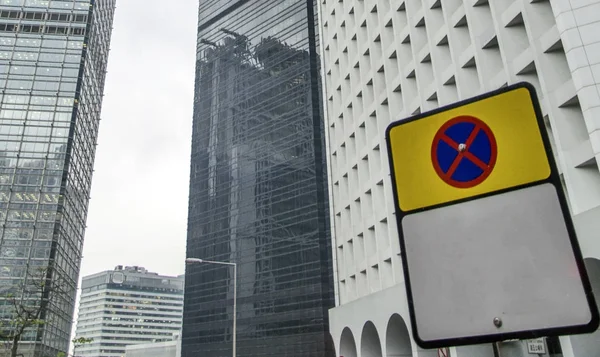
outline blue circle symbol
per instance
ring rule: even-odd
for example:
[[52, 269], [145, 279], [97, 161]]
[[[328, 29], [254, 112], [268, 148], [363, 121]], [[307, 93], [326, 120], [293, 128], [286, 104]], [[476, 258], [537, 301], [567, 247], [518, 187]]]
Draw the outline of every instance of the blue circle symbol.
[[471, 116], [459, 116], [448, 121], [439, 129], [433, 140], [431, 153], [433, 166], [440, 178], [449, 185], [459, 188], [470, 188], [479, 185], [492, 173], [497, 157], [497, 146], [495, 138], [491, 130], [483, 121]]

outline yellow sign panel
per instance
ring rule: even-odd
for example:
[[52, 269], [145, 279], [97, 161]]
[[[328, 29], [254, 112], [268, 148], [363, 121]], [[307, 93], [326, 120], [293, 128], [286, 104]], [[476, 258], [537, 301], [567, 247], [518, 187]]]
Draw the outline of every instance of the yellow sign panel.
[[414, 120], [399, 124], [389, 129], [388, 137], [399, 206], [403, 212], [451, 202], [547, 179], [552, 174], [531, 95], [527, 88], [519, 87], [512, 90]]

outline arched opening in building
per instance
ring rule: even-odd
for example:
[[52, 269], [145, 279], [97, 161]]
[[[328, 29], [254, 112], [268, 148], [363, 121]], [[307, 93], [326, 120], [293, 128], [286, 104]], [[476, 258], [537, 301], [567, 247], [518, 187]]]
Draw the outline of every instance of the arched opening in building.
[[[600, 356], [600, 330], [598, 330], [592, 334], [579, 335], [571, 336], [571, 342], [573, 350], [575, 356]], [[592, 258], [585, 259], [585, 265], [589, 276], [596, 301], [596, 304], [600, 306], [600, 260]]]
[[339, 356], [348, 357], [357, 357], [357, 350], [355, 340], [352, 333], [350, 329], [346, 327], [342, 332], [340, 343], [340, 351]]
[[412, 357], [411, 341], [408, 329], [404, 320], [400, 315], [394, 314], [389, 320], [386, 331], [386, 338], [385, 340], [387, 357]]
[[364, 325], [361, 337], [361, 357], [382, 357], [382, 352], [380, 340], [379, 335], [375, 326], [370, 320]]

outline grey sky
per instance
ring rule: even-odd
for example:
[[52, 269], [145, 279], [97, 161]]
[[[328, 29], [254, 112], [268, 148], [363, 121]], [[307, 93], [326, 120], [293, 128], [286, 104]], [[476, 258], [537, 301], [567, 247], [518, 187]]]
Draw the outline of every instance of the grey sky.
[[198, 0], [118, 0], [117, 4], [100, 129], [84, 248], [81, 276], [112, 268], [116, 265], [141, 265], [152, 271], [167, 274], [181, 274], [184, 270], [184, 263], [187, 216], [190, 146], [194, 77], [194, 69]]

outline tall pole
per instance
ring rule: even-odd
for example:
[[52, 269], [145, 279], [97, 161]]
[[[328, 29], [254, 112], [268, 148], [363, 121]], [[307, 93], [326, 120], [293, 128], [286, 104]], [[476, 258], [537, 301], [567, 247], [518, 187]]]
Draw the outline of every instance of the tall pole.
[[494, 355], [494, 357], [502, 357], [501, 350], [501, 344], [498, 342], [492, 344]]
[[237, 264], [233, 263], [233, 270], [234, 272], [233, 277], [234, 281], [233, 294], [233, 349], [233, 357], [236, 357], [236, 351], [237, 319]]

